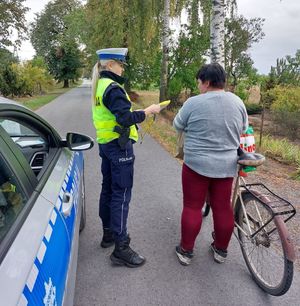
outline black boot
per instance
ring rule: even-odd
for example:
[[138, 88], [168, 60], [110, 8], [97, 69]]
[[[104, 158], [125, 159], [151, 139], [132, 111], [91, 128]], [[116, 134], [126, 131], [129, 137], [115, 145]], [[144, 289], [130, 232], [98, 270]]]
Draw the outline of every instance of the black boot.
[[113, 234], [110, 229], [103, 229], [103, 236], [102, 240], [100, 244], [102, 248], [107, 248], [114, 245], [114, 241]]
[[145, 263], [146, 259], [131, 249], [129, 245], [130, 244], [130, 240], [129, 236], [123, 241], [116, 241], [114, 250], [110, 257], [111, 260], [114, 264], [119, 265], [125, 265], [132, 268], [141, 266]]

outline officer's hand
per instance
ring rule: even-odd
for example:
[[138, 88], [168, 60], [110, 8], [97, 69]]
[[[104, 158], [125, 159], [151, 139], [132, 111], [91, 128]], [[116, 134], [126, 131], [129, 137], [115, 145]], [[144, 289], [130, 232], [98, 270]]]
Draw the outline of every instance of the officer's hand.
[[160, 112], [160, 108], [161, 109], [159, 104], [153, 104], [148, 107], [144, 109], [144, 111], [146, 115], [146, 116], [152, 114], [156, 114]]

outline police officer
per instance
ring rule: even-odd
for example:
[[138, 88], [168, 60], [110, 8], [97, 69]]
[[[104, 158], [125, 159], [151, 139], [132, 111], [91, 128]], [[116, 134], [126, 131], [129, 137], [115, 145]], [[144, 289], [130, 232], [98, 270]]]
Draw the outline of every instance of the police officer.
[[146, 116], [152, 114], [159, 113], [161, 107], [155, 103], [143, 110], [133, 111], [131, 105], [130, 98], [123, 87], [124, 81], [122, 75], [124, 68], [128, 48], [110, 48], [96, 51], [99, 58], [98, 63], [94, 66], [92, 84], [93, 121], [96, 129], [97, 137], [97, 141], [99, 144], [99, 154], [102, 160], [101, 169], [103, 180], [99, 203], [99, 215], [102, 221], [103, 229], [103, 234], [101, 245], [104, 249], [115, 244], [115, 248], [110, 257], [111, 261], [115, 264], [131, 267], [137, 267], [145, 263], [145, 258], [130, 248], [130, 238], [127, 232], [127, 220], [133, 182], [134, 159], [133, 144], [138, 140], [138, 136], [136, 124], [144, 121]]

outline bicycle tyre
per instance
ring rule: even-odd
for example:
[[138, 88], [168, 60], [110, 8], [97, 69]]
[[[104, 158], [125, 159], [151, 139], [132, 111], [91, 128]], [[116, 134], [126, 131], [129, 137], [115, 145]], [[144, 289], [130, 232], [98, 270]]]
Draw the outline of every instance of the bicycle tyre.
[[[246, 235], [238, 226], [238, 235], [243, 256], [248, 269], [257, 285], [267, 293], [274, 296], [280, 296], [285, 294], [289, 289], [293, 280], [293, 271], [294, 269], [293, 262], [288, 259], [281, 239], [278, 233], [278, 226], [273, 220], [266, 226], [266, 230], [262, 230], [252, 239], [246, 236]], [[267, 211], [267, 210], [262, 203], [260, 203], [250, 192], [244, 192], [242, 196], [246, 212], [255, 221], [249, 220], [252, 228], [257, 229], [257, 221], [254, 215], [258, 210], [262, 217]], [[241, 228], [245, 231], [247, 231], [246, 224], [244, 221], [244, 212], [239, 197], [236, 207], [236, 221]], [[261, 263], [267, 265], [265, 261], [270, 261], [271, 265], [269, 265], [267, 273], [273, 273], [273, 278], [279, 279], [271, 283], [271, 277], [264, 276], [262, 269], [257, 266]], [[253, 255], [255, 248], [259, 251], [261, 251], [256, 261], [251, 258]], [[275, 257], [281, 261], [281, 270], [280, 274], [277, 269]], [[266, 254], [269, 248], [271, 254], [264, 258], [264, 251]], [[275, 228], [274, 232], [270, 234], [266, 233], [271, 229]], [[252, 248], [251, 252], [246, 248], [251, 244]], [[252, 209], [251, 213], [247, 211]]]
[[202, 215], [203, 217], [207, 217], [209, 215], [210, 209], [210, 205], [206, 202], [203, 207], [202, 210]]

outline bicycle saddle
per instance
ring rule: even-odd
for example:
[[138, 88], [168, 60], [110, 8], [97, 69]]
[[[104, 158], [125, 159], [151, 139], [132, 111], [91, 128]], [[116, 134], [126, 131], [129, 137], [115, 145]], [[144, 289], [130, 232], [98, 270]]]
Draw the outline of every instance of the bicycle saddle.
[[243, 153], [238, 159], [238, 164], [246, 166], [259, 166], [263, 164], [265, 160], [265, 158], [263, 155], [256, 153]]

